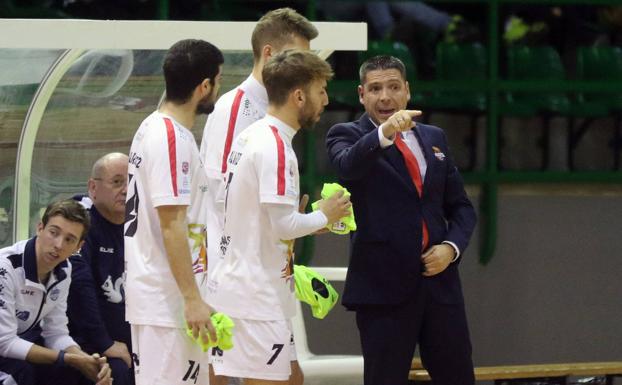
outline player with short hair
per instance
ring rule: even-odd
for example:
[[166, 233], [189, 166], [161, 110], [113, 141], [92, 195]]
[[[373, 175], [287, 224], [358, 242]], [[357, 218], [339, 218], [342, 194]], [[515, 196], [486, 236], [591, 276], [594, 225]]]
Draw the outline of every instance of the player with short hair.
[[190, 130], [198, 114], [211, 113], [219, 90], [223, 56], [218, 48], [203, 40], [187, 39], [175, 43], [166, 54], [163, 66], [166, 88], [166, 98], [161, 107], [144, 120], [135, 135], [130, 149], [129, 160], [125, 231], [125, 257], [127, 265], [126, 298], [126, 316], [131, 325], [137, 385], [169, 384], [208, 384], [207, 357], [185, 332], [186, 325], [191, 328], [195, 337], [216, 338], [210, 318], [213, 309], [203, 301], [201, 287], [207, 280], [205, 232], [205, 194], [207, 189], [206, 176], [196, 143]]
[[[244, 82], [218, 99], [214, 112], [209, 116], [204, 129], [201, 147], [201, 154], [208, 176], [208, 269], [213, 269], [218, 262], [220, 253], [218, 248], [223, 225], [224, 209], [222, 203], [217, 202], [218, 191], [224, 188], [223, 176], [227, 169], [226, 159], [229, 154], [234, 139], [251, 124], [264, 117], [268, 106], [268, 96], [263, 82], [262, 71], [266, 62], [274, 55], [286, 49], [309, 49], [310, 41], [318, 36], [317, 28], [303, 16], [290, 8], [280, 8], [269, 12], [260, 18], [253, 31], [251, 41], [254, 60], [252, 72]], [[292, 373], [291, 384], [303, 384], [303, 375], [298, 365], [295, 349], [292, 349]], [[212, 382], [224, 383], [220, 378]]]
[[318, 121], [328, 99], [325, 88], [332, 75], [331, 67], [316, 55], [308, 51], [290, 50], [278, 54], [268, 61], [261, 74], [267, 91], [269, 103], [266, 116], [250, 126], [235, 139], [227, 160], [226, 189], [223, 196], [225, 208], [224, 230], [219, 247], [223, 255], [222, 259], [210, 273], [208, 285], [209, 293], [208, 302], [217, 309], [231, 316], [236, 324], [233, 349], [212, 357], [212, 364], [215, 374], [243, 378], [246, 384], [279, 384], [288, 380], [291, 372], [289, 355], [291, 334], [290, 320], [296, 313], [293, 274], [293, 245], [296, 238], [313, 233], [347, 215], [350, 209], [349, 199], [340, 192], [320, 202], [320, 210], [307, 214], [299, 213], [299, 176], [297, 159], [292, 147], [292, 138], [303, 127], [309, 127]]
[[110, 369], [104, 356], [86, 354], [69, 335], [66, 316], [67, 296], [71, 281], [71, 264], [67, 259], [81, 247], [90, 225], [88, 213], [78, 202], [70, 199], [51, 203], [46, 209], [38, 226], [36, 236], [0, 250], [0, 383], [24, 385], [73, 383], [79, 375], [74, 369], [99, 385], [111, 385]]

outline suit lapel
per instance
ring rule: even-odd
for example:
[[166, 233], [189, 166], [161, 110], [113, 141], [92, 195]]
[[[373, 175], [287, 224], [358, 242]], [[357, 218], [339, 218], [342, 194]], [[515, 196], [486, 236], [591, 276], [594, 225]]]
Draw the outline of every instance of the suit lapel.
[[433, 169], [436, 163], [435, 158], [432, 152], [432, 144], [427, 136], [418, 124], [413, 130], [423, 153], [426, 161], [426, 174], [423, 183], [423, 194], [426, 190], [426, 186], [428, 186], [432, 175], [434, 171]]
[[359, 127], [361, 127], [363, 134], [367, 134], [371, 131], [376, 129], [376, 127], [372, 122], [367, 113], [364, 113], [360, 116], [359, 121]]

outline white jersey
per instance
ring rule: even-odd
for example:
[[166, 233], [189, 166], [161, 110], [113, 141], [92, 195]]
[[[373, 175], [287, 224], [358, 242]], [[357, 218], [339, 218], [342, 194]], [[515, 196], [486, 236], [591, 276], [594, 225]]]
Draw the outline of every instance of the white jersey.
[[268, 99], [265, 87], [251, 75], [237, 87], [220, 97], [216, 103], [214, 111], [209, 115], [204, 130], [201, 145], [201, 157], [203, 161], [208, 175], [207, 224], [208, 248], [208, 269], [212, 271], [220, 258], [218, 245], [222, 234], [224, 210], [223, 202], [218, 202], [217, 197], [223, 195], [224, 183], [223, 175], [226, 171], [226, 160], [229, 154], [234, 139], [251, 124], [264, 117], [268, 104]]
[[227, 185], [224, 199], [225, 205], [224, 232], [219, 245], [223, 258], [209, 275], [208, 288], [208, 301], [215, 309], [235, 318], [259, 320], [283, 320], [295, 315], [293, 264], [293, 254], [294, 240], [284, 241], [278, 238], [273, 231], [265, 204], [282, 204], [292, 206], [292, 210], [297, 210], [299, 198], [299, 178], [297, 158], [292, 147], [292, 139], [296, 131], [275, 117], [269, 115], [253, 124], [238, 136], [233, 144], [228, 158]]
[[162, 236], [156, 207], [172, 205], [187, 206], [188, 242], [190, 247], [195, 278], [200, 289], [207, 281], [206, 238], [205, 232], [206, 214], [204, 202], [207, 188], [205, 171], [192, 132], [168, 116], [156, 111], [144, 120], [135, 135], [130, 150], [129, 158], [125, 237], [125, 258], [127, 271], [126, 288], [126, 319], [133, 324], [185, 328], [183, 317], [183, 299], [171, 271]]

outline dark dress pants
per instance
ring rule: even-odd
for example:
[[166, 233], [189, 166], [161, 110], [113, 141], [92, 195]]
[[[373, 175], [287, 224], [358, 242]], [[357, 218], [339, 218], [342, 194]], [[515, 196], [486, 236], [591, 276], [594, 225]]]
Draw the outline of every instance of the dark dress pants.
[[474, 385], [473, 366], [471, 356], [471, 347], [465, 311], [463, 303], [453, 304], [440, 304], [430, 299], [424, 282], [410, 301], [399, 305], [378, 305], [362, 306], [356, 309], [356, 317], [360, 335], [364, 360], [364, 385], [407, 385], [409, 372], [416, 347], [418, 342], [423, 365], [431, 375], [433, 385]]

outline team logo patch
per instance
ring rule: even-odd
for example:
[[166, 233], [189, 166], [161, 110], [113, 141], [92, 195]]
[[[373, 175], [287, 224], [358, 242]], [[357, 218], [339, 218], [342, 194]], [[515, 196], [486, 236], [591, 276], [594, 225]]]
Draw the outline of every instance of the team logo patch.
[[124, 298], [124, 292], [125, 276], [125, 272], [119, 277], [113, 281], [110, 274], [101, 286], [100, 286], [104, 294], [109, 302], [114, 303], [121, 303]]
[[30, 314], [30, 312], [26, 311], [17, 311], [16, 313], [16, 317], [22, 321], [26, 321], [28, 318]]
[[59, 297], [60, 293], [60, 289], [58, 288], [54, 288], [50, 293], [50, 298], [52, 301], [56, 301]]
[[183, 174], [188, 174], [189, 168], [189, 162], [184, 161], [183, 163], [182, 161], [182, 170]]
[[444, 161], [446, 157], [444, 153], [437, 147], [436, 146], [432, 146], [432, 149], [436, 158], [440, 161]]

